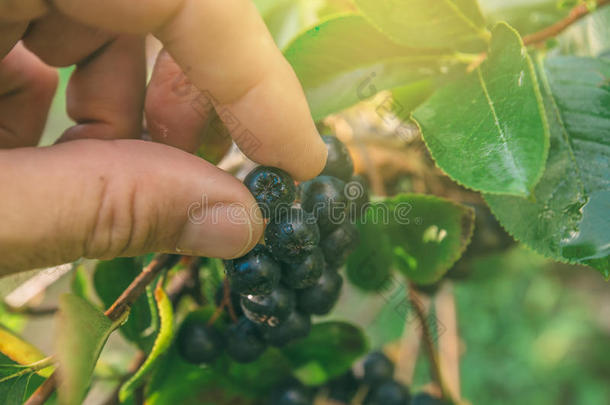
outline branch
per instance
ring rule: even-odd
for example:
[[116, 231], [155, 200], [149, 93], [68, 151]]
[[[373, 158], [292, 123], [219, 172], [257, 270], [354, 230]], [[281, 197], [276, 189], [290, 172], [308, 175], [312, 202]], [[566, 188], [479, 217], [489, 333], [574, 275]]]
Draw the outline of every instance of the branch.
[[[523, 39], [525, 45], [531, 45], [546, 41], [548, 39], [557, 36], [570, 26], [592, 12], [586, 3], [582, 3], [572, 9], [570, 13], [567, 17], [548, 27], [538, 32], [525, 36]], [[596, 5], [598, 9], [609, 4], [610, 4], [610, 0], [598, 0]]]
[[435, 380], [441, 390], [442, 398], [453, 404], [456, 403], [443, 378], [439, 363], [438, 354], [435, 347], [434, 341], [427, 318], [425, 309], [424, 309], [415, 289], [411, 285], [409, 288], [409, 298], [421, 325], [422, 329], [422, 336], [424, 341], [424, 345], [430, 361], [433, 374]]
[[[165, 269], [173, 267], [180, 259], [180, 255], [160, 254], [155, 256], [148, 266], [138, 275], [121, 295], [105, 313], [110, 320], [116, 321], [128, 311], [135, 302], [143, 293], [148, 285]], [[24, 405], [43, 405], [54, 392], [57, 384], [57, 369], [29, 398]]]

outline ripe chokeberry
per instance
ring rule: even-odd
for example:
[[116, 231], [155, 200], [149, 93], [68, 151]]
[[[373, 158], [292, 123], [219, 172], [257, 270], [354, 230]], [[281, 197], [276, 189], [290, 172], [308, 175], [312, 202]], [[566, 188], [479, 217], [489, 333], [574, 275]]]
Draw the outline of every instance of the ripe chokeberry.
[[346, 221], [347, 215], [348, 200], [345, 191], [345, 182], [335, 177], [327, 176], [319, 176], [303, 184], [301, 199], [302, 206], [305, 211], [313, 214], [317, 220], [321, 235], [327, 234], [331, 232]]
[[447, 403], [445, 402], [444, 402], [440, 399], [429, 394], [425, 392], [421, 392], [415, 395], [414, 395], [411, 401], [411, 405], [443, 405]]
[[265, 242], [274, 257], [278, 260], [284, 262], [299, 262], [303, 260], [315, 250], [320, 240], [320, 233], [314, 217], [298, 207], [292, 207], [281, 215], [273, 219], [271, 219], [266, 228], [264, 234]]
[[295, 379], [291, 379], [280, 384], [272, 391], [270, 405], [313, 405], [313, 399], [310, 391]]
[[258, 245], [245, 255], [239, 258], [225, 261], [225, 268], [227, 276], [230, 281], [232, 290], [239, 294], [250, 294], [261, 295], [268, 294], [278, 285], [281, 274], [281, 266], [272, 256], [266, 247], [262, 245]]
[[189, 363], [196, 364], [208, 363], [215, 359], [221, 352], [223, 345], [223, 339], [217, 330], [212, 326], [208, 326], [205, 320], [194, 317], [187, 317], [181, 325], [177, 335], [176, 342], [178, 352], [185, 361]]
[[282, 283], [292, 289], [301, 289], [313, 286], [321, 276], [325, 265], [324, 254], [320, 248], [315, 248], [303, 261], [296, 263], [284, 263], [282, 266]]
[[322, 139], [325, 143], [327, 147], [328, 153], [327, 161], [325, 167], [322, 172], [322, 175], [334, 176], [345, 181], [349, 180], [353, 173], [353, 162], [351, 157], [347, 148], [337, 137], [329, 135], [323, 135]]
[[343, 282], [343, 278], [338, 273], [327, 266], [326, 265], [323, 274], [314, 286], [301, 290], [297, 290], [297, 307], [299, 311], [309, 314], [324, 315], [328, 313], [334, 306], [338, 300]]
[[263, 354], [267, 347], [267, 345], [262, 338], [256, 325], [245, 317], [241, 317], [238, 322], [230, 326], [226, 332], [226, 352], [234, 361], [241, 363], [248, 363], [254, 361]]
[[363, 364], [364, 372], [364, 382], [372, 386], [375, 386], [393, 378], [394, 370], [394, 365], [388, 357], [380, 351], [376, 351], [369, 354], [365, 359]]
[[244, 181], [245, 186], [248, 188], [254, 197], [262, 213], [264, 218], [272, 218], [281, 206], [289, 207], [295, 198], [296, 188], [294, 181], [289, 174], [278, 168], [263, 166], [259, 166], [250, 172], [246, 177]]
[[329, 234], [322, 239], [320, 246], [324, 254], [326, 262], [330, 267], [335, 268], [341, 267], [346, 261], [349, 255], [355, 250], [359, 243], [359, 232], [357, 227], [350, 223], [345, 223]]
[[294, 310], [286, 320], [276, 327], [262, 327], [262, 333], [263, 337], [268, 344], [275, 347], [282, 347], [294, 340], [306, 337], [309, 333], [311, 329], [311, 317]]
[[361, 381], [357, 379], [352, 370], [349, 370], [348, 372], [328, 382], [328, 398], [341, 403], [348, 404], [351, 402], [361, 385]]
[[253, 322], [271, 327], [275, 327], [279, 325], [287, 319], [295, 308], [295, 295], [293, 291], [280, 285], [273, 290], [269, 295], [244, 295], [241, 299], [241, 306], [246, 317]]
[[411, 397], [408, 388], [401, 384], [393, 380], [387, 380], [379, 385], [371, 389], [367, 395], [363, 403], [366, 405], [409, 405]]

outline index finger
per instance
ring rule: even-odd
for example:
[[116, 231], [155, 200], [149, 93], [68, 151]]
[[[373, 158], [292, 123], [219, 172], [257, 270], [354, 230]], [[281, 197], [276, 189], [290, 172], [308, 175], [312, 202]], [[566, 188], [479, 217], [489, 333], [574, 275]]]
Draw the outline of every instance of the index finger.
[[192, 82], [199, 90], [204, 102], [212, 102], [225, 122], [238, 146], [252, 159], [263, 164], [279, 167], [289, 172], [299, 181], [318, 175], [325, 163], [326, 149], [316, 130], [301, 86], [291, 67], [276, 46], [251, 0], [153, 0], [145, 2], [126, 2], [122, 0], [97, 1], [93, 0], [55, 0], [54, 4], [63, 12], [85, 23], [116, 31], [139, 33], [151, 32], [158, 37]]

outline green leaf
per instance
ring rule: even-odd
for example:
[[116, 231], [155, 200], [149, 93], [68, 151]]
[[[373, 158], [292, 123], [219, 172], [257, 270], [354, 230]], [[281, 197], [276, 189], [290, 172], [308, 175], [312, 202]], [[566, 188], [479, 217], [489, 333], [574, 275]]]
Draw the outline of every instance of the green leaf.
[[86, 270], [85, 270], [84, 266], [80, 265], [73, 271], [72, 276], [71, 285], [70, 285], [72, 293], [84, 299], [88, 299], [89, 295], [89, 288]]
[[319, 120], [329, 114], [343, 109], [373, 96], [380, 91], [439, 74], [442, 65], [453, 56], [434, 51], [415, 50], [395, 44], [372, 26], [362, 16], [350, 14], [331, 17], [299, 35], [285, 49], [284, 54], [294, 69], [304, 88], [314, 119]]
[[[130, 284], [140, 273], [142, 268], [134, 258], [118, 258], [112, 260], [99, 262], [95, 270], [94, 277], [94, 285], [97, 293], [106, 308], [110, 307], [114, 302]], [[122, 335], [130, 341], [135, 343], [144, 350], [148, 350], [150, 346], [151, 337], [146, 333], [149, 329], [152, 318], [146, 296], [142, 295], [136, 301], [131, 310], [128, 320], [119, 330]]]
[[358, 248], [348, 258], [346, 270], [346, 274], [349, 281], [354, 285], [365, 291], [377, 291], [382, 289], [387, 283], [391, 275], [393, 260], [393, 253], [392, 242], [374, 206], [373, 209], [369, 209], [366, 214], [365, 220], [356, 225], [359, 229], [360, 241]]
[[89, 385], [91, 376], [98, 358], [105, 343], [110, 334], [124, 319], [118, 321], [114, 323], [100, 311], [87, 301], [73, 294], [63, 294], [59, 300], [59, 309], [57, 325], [56, 351], [61, 381], [58, 389], [60, 405], [76, 405], [81, 404]]
[[610, 210], [610, 110], [610, 60], [574, 57], [554, 57], [538, 64], [544, 91], [544, 99], [551, 130], [551, 149], [545, 173], [541, 181], [534, 191], [532, 199], [489, 195], [484, 196], [493, 212], [507, 230], [517, 239], [546, 256], [558, 260], [589, 265], [599, 270], [607, 279], [610, 275], [609, 255], [610, 251], [610, 223], [608, 214]]
[[362, 331], [353, 325], [341, 322], [322, 322], [314, 325], [308, 337], [285, 347], [282, 351], [291, 362], [296, 371], [296, 375], [300, 378], [303, 383], [310, 385], [317, 385], [342, 374], [350, 368], [355, 360], [367, 352], [368, 344]]
[[382, 289], [391, 279], [391, 270], [394, 266], [410, 279], [419, 284], [430, 284], [439, 280], [461, 256], [470, 241], [474, 226], [474, 212], [471, 208], [437, 197], [413, 194], [403, 194], [395, 197], [372, 203], [365, 218], [359, 226], [362, 241], [358, 250], [350, 256], [347, 266], [347, 273], [350, 280], [361, 288], [377, 290]]
[[467, 187], [483, 192], [524, 196], [529, 194], [542, 175], [549, 147], [549, 134], [537, 81], [532, 63], [518, 34], [508, 25], [502, 23], [495, 26], [488, 60], [473, 73], [440, 89], [425, 103], [416, 110], [413, 115], [437, 164], [453, 179]]
[[465, 50], [473, 50], [482, 49], [489, 38], [489, 33], [485, 28], [483, 19], [476, 0], [355, 0], [356, 4], [365, 16], [379, 29], [398, 43], [407, 46], [421, 48], [449, 48]]
[[[0, 399], [3, 405], [22, 405], [29, 396], [45, 379], [35, 373], [28, 373], [23, 375], [0, 382]], [[20, 365], [9, 358], [0, 353], [0, 379], [3, 379], [21, 370]]]
[[[22, 365], [26, 365], [38, 362], [46, 357], [39, 349], [24, 340], [20, 337], [8, 330], [0, 326], [0, 353], [16, 363]], [[45, 369], [38, 372], [41, 376], [46, 377], [50, 376], [51, 372], [49, 369]]]
[[154, 293], [160, 320], [160, 327], [152, 349], [146, 360], [134, 375], [120, 387], [119, 397], [122, 402], [126, 401], [133, 393], [135, 389], [139, 387], [150, 373], [159, 363], [160, 358], [167, 351], [171, 344], [174, 335], [173, 322], [173, 309], [172, 304], [167, 295], [161, 286], [157, 286]]

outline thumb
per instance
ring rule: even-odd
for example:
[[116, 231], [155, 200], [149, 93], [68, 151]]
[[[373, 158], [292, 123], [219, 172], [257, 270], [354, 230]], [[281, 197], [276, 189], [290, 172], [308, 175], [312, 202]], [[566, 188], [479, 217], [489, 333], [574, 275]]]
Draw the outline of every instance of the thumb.
[[60, 144], [47, 148], [27, 148], [0, 151], [0, 186], [4, 192], [0, 204], [0, 214], [3, 218], [0, 230], [0, 275], [18, 271], [70, 262], [80, 257], [103, 258], [139, 255], [150, 251], [228, 258], [239, 256], [249, 250], [261, 237], [263, 227], [255, 201], [248, 191], [237, 179], [199, 158], [168, 146], [136, 140], [101, 141], [84, 140]]

